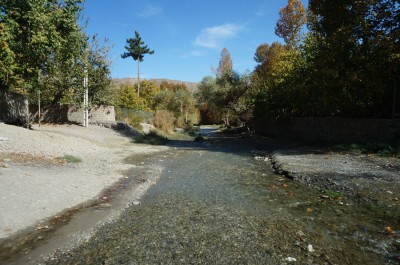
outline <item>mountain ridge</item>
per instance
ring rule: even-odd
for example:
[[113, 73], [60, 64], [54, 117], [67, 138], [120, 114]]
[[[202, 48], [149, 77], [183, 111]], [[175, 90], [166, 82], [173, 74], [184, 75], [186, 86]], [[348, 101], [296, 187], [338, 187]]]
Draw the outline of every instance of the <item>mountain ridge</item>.
[[[199, 83], [198, 82], [194, 82], [175, 80], [163, 78], [156, 78], [152, 79], [140, 79], [154, 82], [158, 84], [159, 85], [162, 83], [160, 82], [166, 81], [170, 83], [177, 84], [185, 84], [189, 90], [190, 91], [193, 93], [197, 91], [198, 91], [198, 87]], [[112, 82], [119, 84], [123, 83], [127, 83], [132, 84], [132, 85], [137, 83], [137, 78], [114, 78], [113, 77]]]

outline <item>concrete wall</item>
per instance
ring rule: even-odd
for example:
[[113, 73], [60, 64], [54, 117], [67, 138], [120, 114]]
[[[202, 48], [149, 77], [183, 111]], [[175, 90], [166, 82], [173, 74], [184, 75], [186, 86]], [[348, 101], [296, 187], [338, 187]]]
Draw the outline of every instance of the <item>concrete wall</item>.
[[23, 95], [15, 93], [7, 92], [0, 92], [0, 121], [11, 124], [26, 126], [28, 123], [28, 117], [29, 119], [28, 111], [29, 107], [27, 98]]
[[256, 131], [269, 136], [280, 138], [309, 141], [340, 142], [344, 143], [359, 142], [394, 142], [400, 140], [400, 120], [370, 119], [333, 118], [292, 118], [294, 119], [279, 121], [268, 121], [263, 124], [255, 126]]

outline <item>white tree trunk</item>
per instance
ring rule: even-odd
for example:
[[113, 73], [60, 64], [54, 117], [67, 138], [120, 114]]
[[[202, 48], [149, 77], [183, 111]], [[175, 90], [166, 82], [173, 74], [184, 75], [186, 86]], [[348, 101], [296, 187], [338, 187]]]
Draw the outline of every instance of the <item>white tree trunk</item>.
[[139, 98], [140, 96], [140, 61], [138, 58], [138, 66], [137, 81], [137, 94]]

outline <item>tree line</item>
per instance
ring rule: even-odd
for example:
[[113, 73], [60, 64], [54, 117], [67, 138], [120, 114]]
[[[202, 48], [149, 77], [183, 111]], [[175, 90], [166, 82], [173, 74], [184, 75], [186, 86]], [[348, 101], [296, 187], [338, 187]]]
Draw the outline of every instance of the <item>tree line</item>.
[[79, 22], [84, 6], [84, 0], [32, 0], [18, 1], [0, 0], [0, 90], [17, 92], [27, 95], [31, 102], [37, 102], [39, 92], [43, 104], [73, 104], [81, 101], [83, 90], [82, 80], [85, 74], [90, 75], [89, 88], [89, 97], [92, 104], [103, 104], [109, 101], [107, 90], [110, 82], [110, 63], [108, 59], [108, 48], [106, 40], [102, 41], [95, 36], [88, 36]]
[[[155, 82], [146, 80], [131, 84], [127, 82], [123, 83], [113, 83], [111, 90], [112, 103], [117, 109], [118, 118], [125, 121], [134, 127], [140, 128], [140, 122], [148, 120], [147, 123], [153, 123], [158, 128], [171, 133], [175, 127], [191, 129], [192, 125], [199, 123], [199, 115], [194, 97], [185, 84], [181, 83], [175, 83], [163, 81], [159, 84]], [[137, 94], [140, 86], [140, 96]]]
[[144, 43], [136, 31], [134, 37], [127, 40], [126, 52], [122, 58], [132, 57], [138, 63], [138, 84], [110, 85], [110, 66], [107, 43], [94, 36], [88, 36], [81, 25], [84, 0], [36, 0], [16, 1], [0, 0], [0, 90], [20, 92], [27, 95], [34, 103], [40, 94], [43, 104], [80, 104], [83, 91], [82, 81], [85, 74], [89, 74], [89, 95], [91, 104], [114, 104], [122, 109], [163, 113], [164, 117], [178, 126], [197, 122], [197, 109], [199, 109], [202, 123], [223, 123], [228, 126], [245, 124], [250, 121], [261, 123], [267, 119], [283, 119], [293, 117], [346, 117], [369, 118], [398, 118], [400, 93], [398, 88], [400, 60], [400, 4], [398, 0], [335, 1], [309, 0], [308, 9], [298, 0], [288, 0], [287, 6], [281, 8], [275, 30], [276, 35], [282, 38], [284, 42], [263, 43], [258, 46], [253, 57], [257, 67], [250, 73], [238, 73], [234, 69], [229, 50], [224, 47], [215, 75], [206, 77], [200, 82], [198, 92], [193, 96], [186, 88], [166, 83], [159, 85], [146, 81], [139, 81], [140, 67], [144, 54], [154, 54]]
[[220, 66], [215, 76], [206, 77], [201, 81], [197, 96], [202, 115], [205, 119], [222, 121], [229, 126], [229, 118], [243, 123], [252, 120], [257, 124], [269, 119], [283, 119], [293, 117], [345, 117], [368, 118], [398, 118], [400, 93], [398, 89], [400, 64], [400, 4], [398, 0], [333, 1], [310, 0], [307, 10], [300, 0], [288, 0], [287, 6], [280, 9], [275, 31], [276, 35], [282, 38], [284, 42], [263, 43], [256, 48], [254, 59], [257, 64], [252, 74], [240, 74], [232, 70], [232, 63], [223, 63], [230, 55], [226, 48], [221, 53]]

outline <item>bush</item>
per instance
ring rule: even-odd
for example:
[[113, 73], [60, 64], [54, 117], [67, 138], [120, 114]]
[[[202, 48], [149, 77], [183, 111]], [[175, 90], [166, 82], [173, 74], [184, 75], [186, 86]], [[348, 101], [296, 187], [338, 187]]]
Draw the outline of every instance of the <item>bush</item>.
[[157, 110], [153, 122], [155, 127], [167, 133], [171, 133], [173, 132], [175, 119], [173, 113], [167, 110]]
[[187, 123], [184, 129], [184, 130], [188, 135], [192, 136], [196, 136], [196, 135], [199, 130], [199, 128], [198, 127], [194, 127], [192, 123], [190, 122], [188, 123]]
[[132, 127], [136, 129], [141, 130], [143, 129], [141, 124], [141, 118], [137, 115], [135, 113], [131, 113], [126, 117], [124, 119], [125, 123], [126, 123]]
[[207, 140], [200, 134], [196, 136], [194, 140], [196, 142], [204, 142]]
[[124, 122], [132, 127], [136, 129], [141, 130], [143, 129], [140, 123], [143, 122], [146, 117], [146, 119], [151, 116], [151, 112], [146, 112], [136, 111], [131, 109], [117, 108], [119, 107], [115, 108], [116, 112], [116, 120]]
[[343, 144], [335, 145], [335, 149], [341, 151], [359, 152], [365, 154], [376, 154], [380, 156], [389, 157], [400, 157], [400, 145], [398, 144], [376, 143], [368, 143], [364, 144]]
[[169, 142], [169, 139], [156, 133], [155, 131], [151, 131], [150, 133], [142, 135], [139, 136], [134, 138], [133, 141], [135, 143], [140, 143], [154, 145], [164, 145]]

